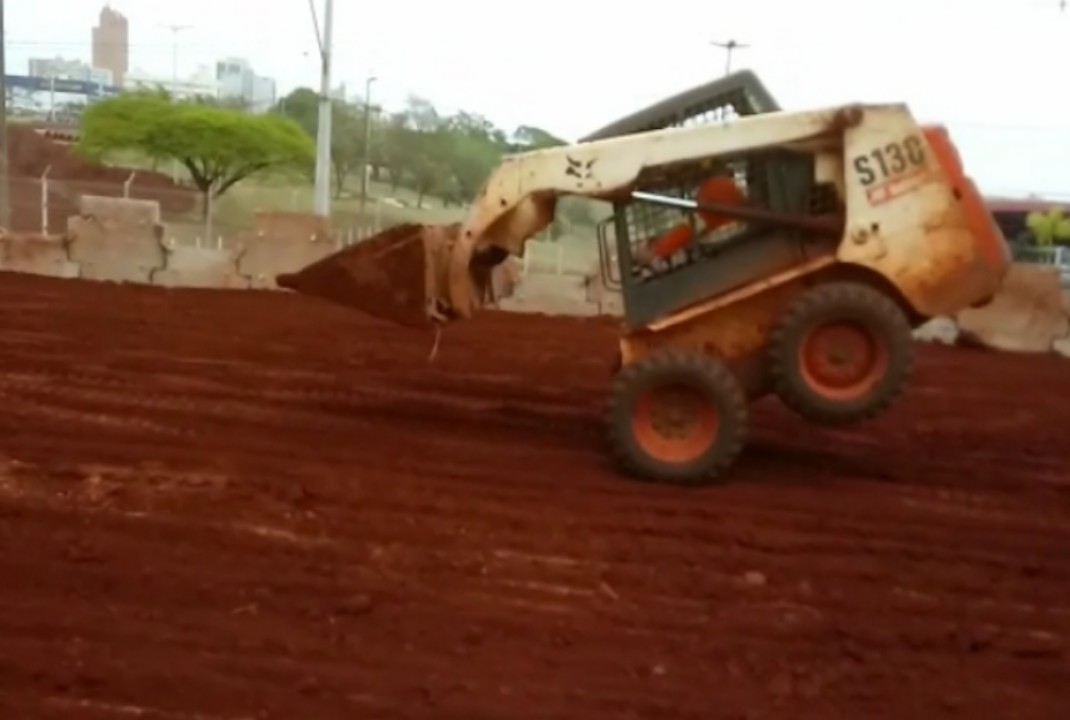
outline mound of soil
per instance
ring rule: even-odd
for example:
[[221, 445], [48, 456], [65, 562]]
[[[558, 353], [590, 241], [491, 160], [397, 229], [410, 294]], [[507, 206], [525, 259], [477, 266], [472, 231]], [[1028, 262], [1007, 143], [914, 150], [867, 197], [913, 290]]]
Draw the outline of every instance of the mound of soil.
[[[10, 185], [12, 208], [12, 231], [33, 232], [42, 230], [42, 193], [40, 179], [47, 167], [49, 173], [48, 218], [50, 232], [62, 232], [66, 227], [66, 218], [77, 213], [78, 199], [83, 194], [123, 197], [123, 185], [134, 169], [99, 165], [87, 162], [76, 154], [70, 145], [45, 138], [26, 123], [13, 123], [8, 126]], [[139, 169], [130, 189], [130, 197], [154, 200], [160, 203], [162, 213], [173, 216], [192, 212], [196, 207], [199, 195], [195, 189], [176, 183], [166, 174]]]
[[770, 400], [754, 407], [754, 437], [726, 484], [694, 492], [631, 482], [614, 473], [606, 459], [600, 415], [615, 347], [615, 322], [485, 313], [443, 332], [435, 363], [428, 363], [432, 332], [398, 329], [324, 302], [283, 292], [181, 290], [0, 274], [0, 612], [0, 718], [353, 720], [357, 718], [759, 720], [1002, 718], [1056, 720], [1070, 705], [1070, 363], [1060, 358], [921, 347], [915, 383], [897, 407], [871, 424], [833, 431], [807, 426]]

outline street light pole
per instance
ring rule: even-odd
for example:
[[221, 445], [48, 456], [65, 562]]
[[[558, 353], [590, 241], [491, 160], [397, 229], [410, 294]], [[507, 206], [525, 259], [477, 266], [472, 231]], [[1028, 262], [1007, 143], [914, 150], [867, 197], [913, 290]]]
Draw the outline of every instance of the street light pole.
[[171, 24], [173, 25], [162, 25], [171, 31], [172, 35], [172, 85], [176, 88], [178, 79], [177, 70], [178, 42], [178, 33], [191, 28], [189, 25], [181, 25]]
[[6, 38], [4, 34], [4, 1], [0, 0], [0, 229], [10, 232], [11, 210], [10, 201], [8, 165], [9, 147], [7, 129], [7, 94], [6, 71]]
[[368, 176], [370, 168], [371, 111], [372, 106], [371, 97], [371, 86], [377, 79], [374, 75], [367, 78], [365, 88], [364, 139], [361, 185], [361, 193], [360, 212], [363, 219], [366, 207], [368, 192]]
[[[321, 59], [321, 75], [318, 122], [314, 201], [314, 210], [317, 215], [330, 217], [330, 156], [332, 127], [331, 72], [331, 60], [333, 0], [325, 0], [325, 6], [322, 38], [317, 28]], [[315, 18], [313, 5], [313, 20]]]
[[[177, 68], [178, 46], [178, 33], [188, 29], [192, 26], [186, 25], [171, 24], [162, 26], [172, 31], [172, 89], [171, 94], [172, 98], [176, 98], [178, 94], [178, 79]], [[173, 159], [171, 165], [171, 177], [173, 182], [177, 183], [179, 174], [179, 164], [177, 159]]]
[[749, 45], [740, 43], [733, 39], [723, 43], [715, 41], [711, 43], [714, 46], [724, 49], [726, 52], [725, 76], [731, 73], [732, 61], [733, 52], [738, 49], [744, 49], [750, 46]]

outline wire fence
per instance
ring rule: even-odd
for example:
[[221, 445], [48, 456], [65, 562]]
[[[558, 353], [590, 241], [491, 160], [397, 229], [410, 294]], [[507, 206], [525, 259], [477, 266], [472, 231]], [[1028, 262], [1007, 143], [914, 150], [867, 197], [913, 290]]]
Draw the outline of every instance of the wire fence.
[[1070, 247], [1064, 246], [1040, 247], [1020, 245], [1014, 245], [1013, 250], [1014, 260], [1018, 262], [1053, 266], [1060, 272], [1062, 287], [1070, 291]]
[[[158, 222], [164, 226], [164, 238], [173, 244], [226, 249], [232, 247], [252, 226], [253, 217], [257, 212], [274, 211], [311, 212], [310, 193], [298, 188], [272, 188], [266, 193], [233, 192], [210, 203], [196, 188], [160, 182], [157, 176], [140, 176], [133, 171], [123, 183], [90, 179], [54, 179], [45, 174], [40, 177], [9, 177], [11, 212], [8, 230], [23, 233], [58, 234], [66, 232], [68, 218], [78, 214], [82, 196], [110, 197], [154, 201], [159, 207]], [[338, 213], [331, 219], [344, 244], [350, 244], [377, 232], [382, 225], [373, 208], [366, 216]]]
[[588, 238], [578, 234], [564, 237], [557, 241], [531, 240], [526, 245], [523, 269], [524, 274], [534, 273], [564, 276], [585, 276], [596, 270], [598, 261], [598, 246], [593, 230]]
[[[78, 213], [81, 197], [86, 195], [155, 201], [158, 205], [164, 239], [172, 244], [225, 250], [233, 248], [250, 229], [255, 213], [271, 211], [312, 212], [312, 188], [296, 187], [261, 188], [251, 191], [240, 187], [211, 205], [195, 188], [161, 183], [158, 176], [145, 179], [133, 171], [123, 183], [86, 179], [55, 179], [48, 177], [13, 177], [8, 180], [11, 205], [10, 231], [27, 233], [56, 234], [66, 231], [68, 218]], [[564, 276], [588, 276], [598, 271], [598, 246], [594, 229], [575, 229], [557, 240], [534, 239], [526, 243], [523, 272]], [[383, 209], [383, 203], [376, 201], [363, 210], [351, 209], [344, 203], [338, 203], [332, 215], [332, 223], [343, 245], [353, 245], [399, 220]], [[1037, 247], [1014, 244], [1017, 261], [1057, 266], [1070, 287], [1070, 247]]]
[[[210, 204], [195, 188], [161, 183], [158, 176], [140, 176], [133, 171], [123, 183], [87, 179], [53, 179], [46, 174], [39, 177], [10, 177], [11, 214], [9, 230], [23, 233], [60, 234], [66, 231], [68, 218], [78, 214], [82, 196], [98, 196], [152, 201], [158, 204], [164, 239], [173, 245], [223, 249], [231, 249], [251, 227], [255, 213], [271, 211], [312, 212], [312, 188], [292, 187], [237, 189]], [[591, 271], [597, 263], [597, 244], [592, 228], [589, 234], [582, 230], [555, 241], [536, 239], [527, 244], [523, 264], [524, 272], [563, 275], [582, 275]], [[375, 200], [362, 210], [354, 203], [336, 202], [331, 222], [342, 245], [351, 245], [400, 220], [384, 203]], [[431, 217], [427, 222], [437, 222], [441, 218]], [[400, 218], [420, 221], [417, 216]]]

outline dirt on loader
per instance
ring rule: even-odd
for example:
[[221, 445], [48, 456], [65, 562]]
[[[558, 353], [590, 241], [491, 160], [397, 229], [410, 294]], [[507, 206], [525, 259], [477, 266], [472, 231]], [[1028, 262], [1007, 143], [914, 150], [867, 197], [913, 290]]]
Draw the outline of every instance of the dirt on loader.
[[994, 718], [1058, 720], [1070, 703], [1070, 363], [1059, 358], [922, 346], [915, 386], [893, 412], [867, 426], [834, 432], [805, 426], [771, 400], [754, 408], [755, 436], [729, 483], [691, 492], [617, 477], [603, 453], [600, 415], [615, 346], [611, 322], [488, 313], [444, 331], [436, 361], [427, 365], [433, 334], [383, 324], [309, 298], [278, 292], [174, 290], [2, 274], [0, 278], [0, 396], [0, 718], [197, 720], [407, 718], [891, 719]]

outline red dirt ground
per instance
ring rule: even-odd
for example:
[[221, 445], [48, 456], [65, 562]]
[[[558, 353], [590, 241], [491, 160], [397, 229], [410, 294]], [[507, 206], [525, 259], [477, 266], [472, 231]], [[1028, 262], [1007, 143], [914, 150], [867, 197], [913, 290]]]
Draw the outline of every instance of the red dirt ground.
[[416, 718], [870, 719], [999, 718], [1059, 720], [1070, 704], [1070, 362], [925, 346], [913, 390], [890, 414], [868, 426], [835, 433], [804, 426], [772, 401], [755, 408], [756, 436], [728, 485], [689, 492], [631, 482], [614, 475], [603, 454], [598, 413], [614, 348], [610, 324], [490, 313], [445, 334], [434, 365], [425, 363], [433, 339], [284, 293], [177, 291], [0, 274], [2, 361], [0, 383], [0, 717], [170, 720]]

